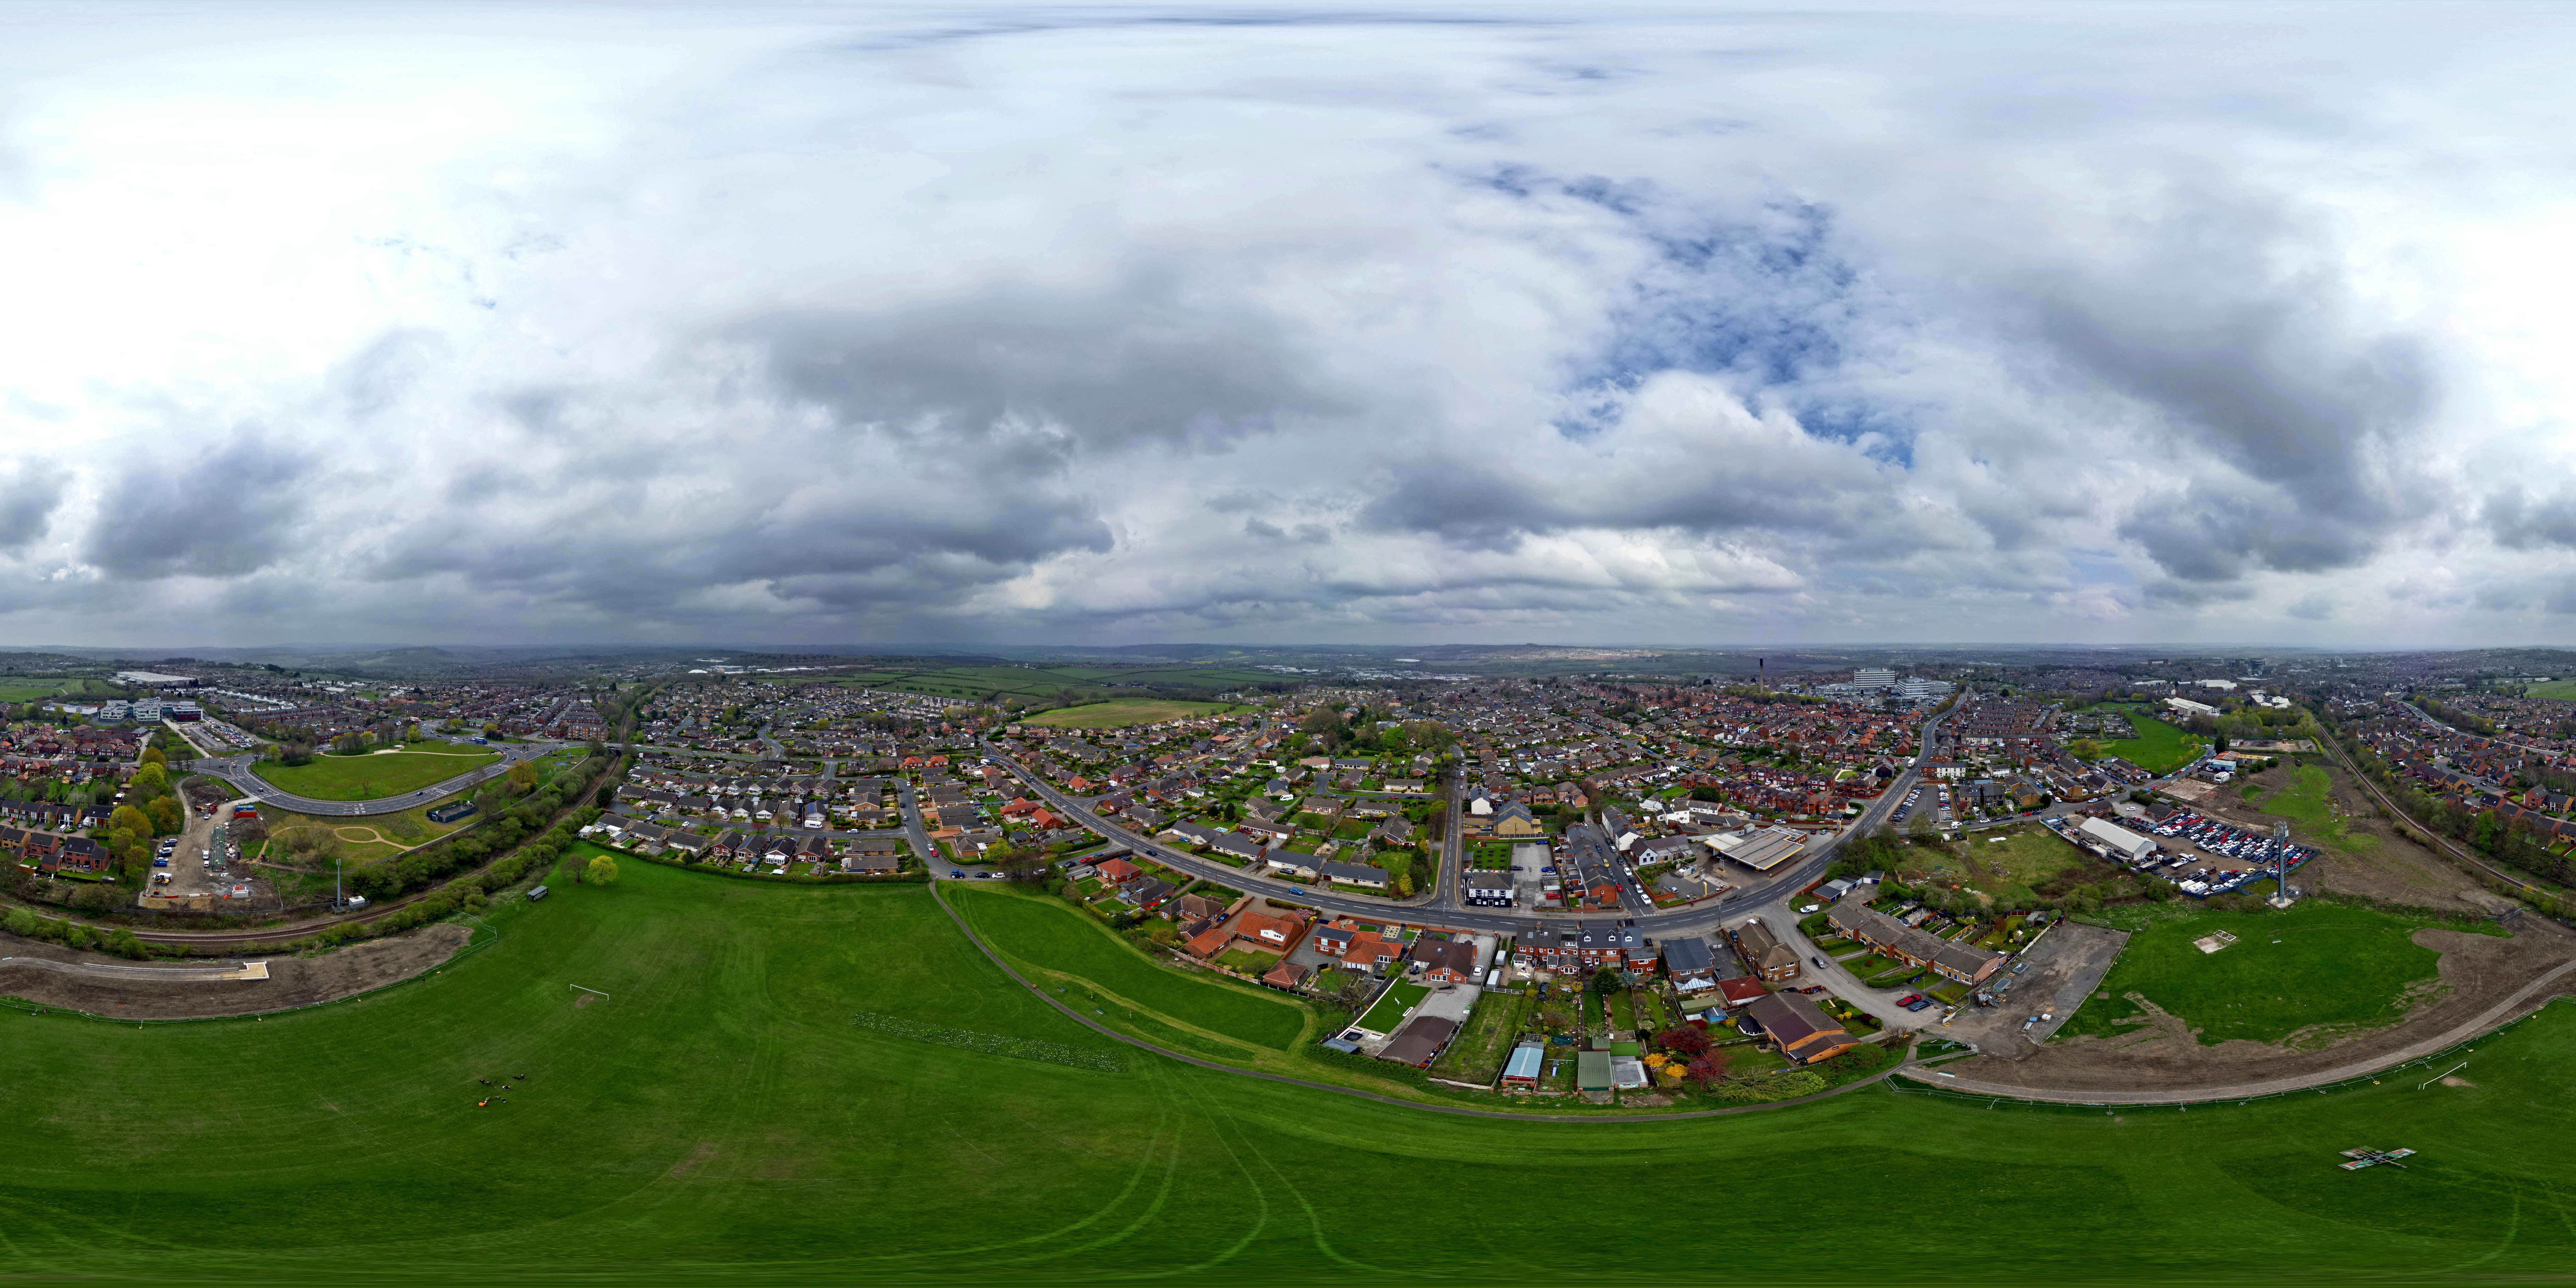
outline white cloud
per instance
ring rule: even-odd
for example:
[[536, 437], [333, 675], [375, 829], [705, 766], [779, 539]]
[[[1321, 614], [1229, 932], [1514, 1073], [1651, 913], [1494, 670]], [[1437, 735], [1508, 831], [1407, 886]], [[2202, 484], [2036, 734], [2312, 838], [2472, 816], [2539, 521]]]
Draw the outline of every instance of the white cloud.
[[2570, 577], [2565, 291], [2562, 31], [2497, 22], [2423, 39], [2422, 16], [2373, 7], [2285, 16], [2096, 8], [2033, 25], [2015, 11], [1632, 12], [1559, 5], [1247, 22], [1084, 6], [841, 14], [734, 6], [486, 11], [422, 5], [333, 14], [252, 6], [195, 11], [154, 42], [78, 8], [31, 23], [0, 93], [0, 426], [20, 461], [0, 481], [0, 632], [44, 640], [1190, 638], [2254, 638], [2381, 643], [2564, 637]]

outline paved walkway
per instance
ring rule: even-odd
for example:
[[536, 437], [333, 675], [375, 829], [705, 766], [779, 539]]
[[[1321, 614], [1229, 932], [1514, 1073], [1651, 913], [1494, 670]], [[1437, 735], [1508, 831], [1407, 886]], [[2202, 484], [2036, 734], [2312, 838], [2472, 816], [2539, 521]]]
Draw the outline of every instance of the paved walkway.
[[2576, 970], [2576, 960], [2559, 965], [2470, 1021], [2389, 1054], [2326, 1071], [2253, 1083], [2193, 1089], [2134, 1091], [2037, 1089], [1970, 1079], [1918, 1067], [1897, 1069], [1912, 1080], [1967, 1093], [2043, 1102], [2096, 1105], [2157, 1105], [2245, 1099], [2310, 1089], [2368, 1075], [2430, 1055], [2475, 1038], [2525, 1013], [2533, 1000], [2553, 993], [2561, 980]]
[[70, 962], [30, 957], [0, 957], [0, 967], [29, 967], [63, 974], [130, 981], [196, 981], [263, 980], [268, 978], [267, 963], [263, 961], [208, 967], [144, 966]]

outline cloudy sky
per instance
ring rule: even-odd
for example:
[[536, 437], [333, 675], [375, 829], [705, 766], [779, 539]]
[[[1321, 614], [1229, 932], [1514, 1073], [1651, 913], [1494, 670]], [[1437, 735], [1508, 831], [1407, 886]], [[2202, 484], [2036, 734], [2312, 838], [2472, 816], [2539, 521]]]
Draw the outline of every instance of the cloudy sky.
[[2576, 437], [2568, 430], [2576, 182], [2564, 10], [2440, 5], [1885, 7], [1506, 5], [1331, 10], [1083, 5], [126, 5], [0, 7], [0, 643], [1193, 641], [2235, 641], [2375, 645], [2576, 641]]

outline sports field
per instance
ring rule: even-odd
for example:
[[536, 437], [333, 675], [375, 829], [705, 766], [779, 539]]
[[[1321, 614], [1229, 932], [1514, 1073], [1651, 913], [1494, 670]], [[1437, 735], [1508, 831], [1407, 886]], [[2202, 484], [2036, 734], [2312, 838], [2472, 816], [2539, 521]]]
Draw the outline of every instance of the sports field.
[[1116, 699], [1108, 701], [1050, 711], [1027, 717], [1023, 723], [1040, 726], [1071, 728], [1116, 728], [1219, 713], [1237, 709], [1229, 704], [1148, 699]]
[[2576, 700], [2576, 679], [2558, 679], [2546, 683], [2529, 686], [2524, 689], [2524, 697], [2557, 700]]
[[[2362, 908], [2308, 901], [2284, 912], [2195, 911], [2159, 919], [2133, 935], [2092, 999], [2082, 1006], [2061, 1032], [2111, 1034], [2128, 1030], [2114, 1021], [2144, 1014], [2125, 995], [2133, 991], [2201, 1030], [2201, 1041], [2212, 1044], [2234, 1037], [2277, 1043], [2305, 1029], [2371, 1027], [2393, 1023], [2406, 1013], [2409, 987], [2434, 978], [2440, 954], [2411, 942], [2413, 931], [2437, 922], [2401, 917]], [[2234, 935], [2234, 942], [2211, 954], [2195, 944], [2218, 931]]]
[[[1821, 1239], [1839, 1280], [1987, 1283], [2005, 1265], [2021, 1280], [2500, 1280], [2563, 1277], [2576, 1257], [2576, 1203], [2563, 1163], [2576, 1143], [2576, 1007], [2479, 1044], [2453, 1085], [2390, 1085], [2187, 1111], [2033, 1110], [1871, 1088], [1801, 1107], [1712, 1120], [1558, 1125], [1452, 1117], [1198, 1069], [1108, 1044], [1012, 985], [957, 933], [924, 887], [773, 888], [640, 863], [613, 889], [558, 885], [552, 899], [492, 913], [498, 945], [379, 996], [272, 1019], [138, 1027], [0, 1011], [8, 1182], [0, 1191], [0, 1275], [157, 1282], [682, 1281], [1490, 1283], [1571, 1277], [1813, 1283]], [[1705, 1228], [1708, 1194], [1737, 1192], [1748, 1174], [1795, 1200], [1803, 1237], [1730, 1239], [1708, 1269], [1676, 1236]], [[2412, 1170], [2338, 1171], [2336, 1151], [2360, 1145], [2421, 1150]], [[504, 1105], [476, 1108], [484, 1079], [519, 1076]], [[1618, 1195], [1565, 1219], [1565, 1194]]]
[[353, 801], [380, 799], [425, 787], [501, 760], [499, 753], [401, 751], [351, 756], [318, 756], [306, 765], [290, 767], [277, 760], [258, 761], [253, 771], [262, 779], [282, 789], [311, 799]]

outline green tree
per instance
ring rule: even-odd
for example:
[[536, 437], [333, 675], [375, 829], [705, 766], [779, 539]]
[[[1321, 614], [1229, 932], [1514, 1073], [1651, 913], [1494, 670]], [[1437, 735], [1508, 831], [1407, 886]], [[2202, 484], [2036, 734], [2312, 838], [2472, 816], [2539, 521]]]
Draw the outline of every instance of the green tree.
[[169, 785], [165, 765], [158, 763], [146, 763], [132, 776], [131, 787], [145, 794], [156, 794], [167, 790]]
[[524, 761], [513, 765], [508, 772], [507, 778], [511, 788], [515, 793], [523, 795], [534, 790], [537, 784], [536, 770], [533, 763]]
[[111, 832], [124, 832], [134, 836], [148, 836], [154, 833], [153, 822], [143, 810], [132, 805], [119, 805], [111, 814], [108, 825]]
[[145, 749], [141, 759], [144, 764], [157, 765], [166, 765], [166, 756], [158, 747]]
[[152, 799], [144, 806], [143, 813], [150, 818], [152, 827], [160, 834], [176, 834], [184, 829], [184, 817], [176, 800], [168, 795]]
[[613, 857], [603, 854], [591, 858], [585, 871], [584, 879], [587, 884], [598, 886], [614, 885], [620, 875]]

